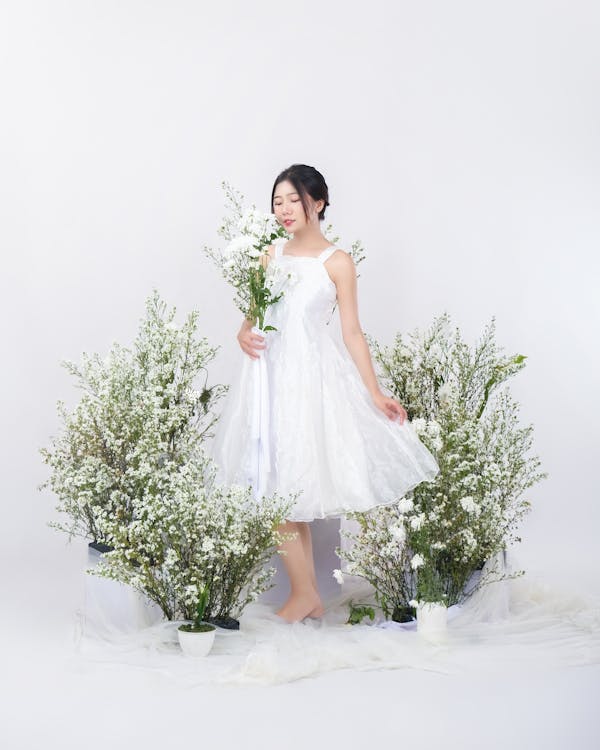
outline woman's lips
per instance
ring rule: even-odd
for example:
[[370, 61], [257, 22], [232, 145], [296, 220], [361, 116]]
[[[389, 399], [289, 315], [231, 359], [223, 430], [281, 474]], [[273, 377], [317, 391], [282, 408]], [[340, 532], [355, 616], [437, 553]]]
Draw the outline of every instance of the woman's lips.
[[288, 226], [295, 222], [293, 221], [295, 220], [285, 220], [284, 223], [285, 226]]

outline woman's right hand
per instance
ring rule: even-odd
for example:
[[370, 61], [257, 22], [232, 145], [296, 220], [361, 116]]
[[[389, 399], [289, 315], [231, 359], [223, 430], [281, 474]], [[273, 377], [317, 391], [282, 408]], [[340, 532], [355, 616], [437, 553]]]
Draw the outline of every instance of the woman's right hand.
[[260, 354], [255, 353], [256, 349], [264, 349], [266, 345], [264, 340], [264, 336], [257, 334], [252, 331], [253, 323], [245, 319], [237, 336], [238, 341], [242, 350], [252, 358], [257, 359]]

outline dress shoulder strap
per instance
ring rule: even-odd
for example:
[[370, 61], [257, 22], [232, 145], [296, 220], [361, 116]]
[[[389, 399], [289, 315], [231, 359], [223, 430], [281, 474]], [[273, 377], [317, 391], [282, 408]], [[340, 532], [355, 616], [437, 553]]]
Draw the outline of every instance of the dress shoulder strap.
[[320, 263], [325, 263], [332, 254], [338, 249], [336, 245], [327, 248], [318, 256], [316, 257], [322, 262]]
[[286, 239], [281, 237], [275, 240], [273, 244], [275, 245], [275, 256], [273, 257], [277, 258], [281, 257], [283, 247], [284, 243], [285, 245]]

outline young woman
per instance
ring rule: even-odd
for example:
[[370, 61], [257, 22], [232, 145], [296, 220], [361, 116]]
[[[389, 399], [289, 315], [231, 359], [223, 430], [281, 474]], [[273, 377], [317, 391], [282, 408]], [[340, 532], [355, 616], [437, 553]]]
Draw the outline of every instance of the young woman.
[[[416, 435], [401, 404], [381, 391], [359, 320], [355, 263], [349, 253], [327, 241], [319, 228], [329, 202], [326, 182], [316, 168], [296, 163], [277, 175], [271, 195], [272, 212], [293, 238], [282, 239], [268, 248], [267, 275], [277, 268], [293, 278], [283, 285], [284, 296], [267, 311], [265, 323], [276, 327], [266, 338], [251, 331], [256, 321], [244, 320], [237, 336], [241, 349], [252, 361], [263, 351], [267, 367], [270, 393], [270, 442], [271, 457], [266, 496], [276, 490], [282, 494], [301, 492], [281, 532], [298, 531], [296, 539], [281, 546], [291, 588], [289, 598], [276, 614], [287, 623], [310, 617], [320, 617], [324, 612], [316, 581], [309, 522], [315, 518], [338, 517], [349, 511], [365, 511], [377, 505], [395, 502], [422, 481], [430, 481], [440, 472], [436, 460]], [[242, 457], [248, 421], [244, 406], [249, 394], [244, 394], [244, 369], [223, 410], [215, 436], [213, 456], [223, 471], [223, 480], [240, 482]], [[343, 347], [331, 336], [329, 322], [336, 300], [341, 324]]]

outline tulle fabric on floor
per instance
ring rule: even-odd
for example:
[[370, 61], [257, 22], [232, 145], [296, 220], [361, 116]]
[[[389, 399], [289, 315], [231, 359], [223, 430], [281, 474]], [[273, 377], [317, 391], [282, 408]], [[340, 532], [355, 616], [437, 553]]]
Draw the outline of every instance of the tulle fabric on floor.
[[[372, 588], [357, 578], [334, 599], [326, 602], [326, 615], [320, 620], [307, 620], [292, 624], [282, 623], [274, 614], [276, 607], [258, 602], [248, 605], [240, 617], [240, 631], [218, 630], [212, 651], [207, 657], [195, 659], [185, 656], [179, 648], [176, 629], [179, 623], [164, 621], [126, 631], [114, 625], [91, 623], [83, 611], [76, 612], [72, 658], [80, 669], [82, 664], [142, 669], [182, 687], [206, 684], [279, 684], [340, 669], [424, 669], [447, 674], [483, 672], [490, 673], [529, 671], [600, 663], [600, 597], [574, 594], [526, 576], [488, 584], [471, 596], [464, 604], [449, 607], [447, 637], [441, 644], [425, 640], [416, 630], [416, 622], [397, 623], [377, 618], [370, 624], [346, 625], [349, 600], [363, 603], [372, 600]], [[482, 575], [496, 563], [508, 572], [520, 569], [513, 552], [487, 562]]]

